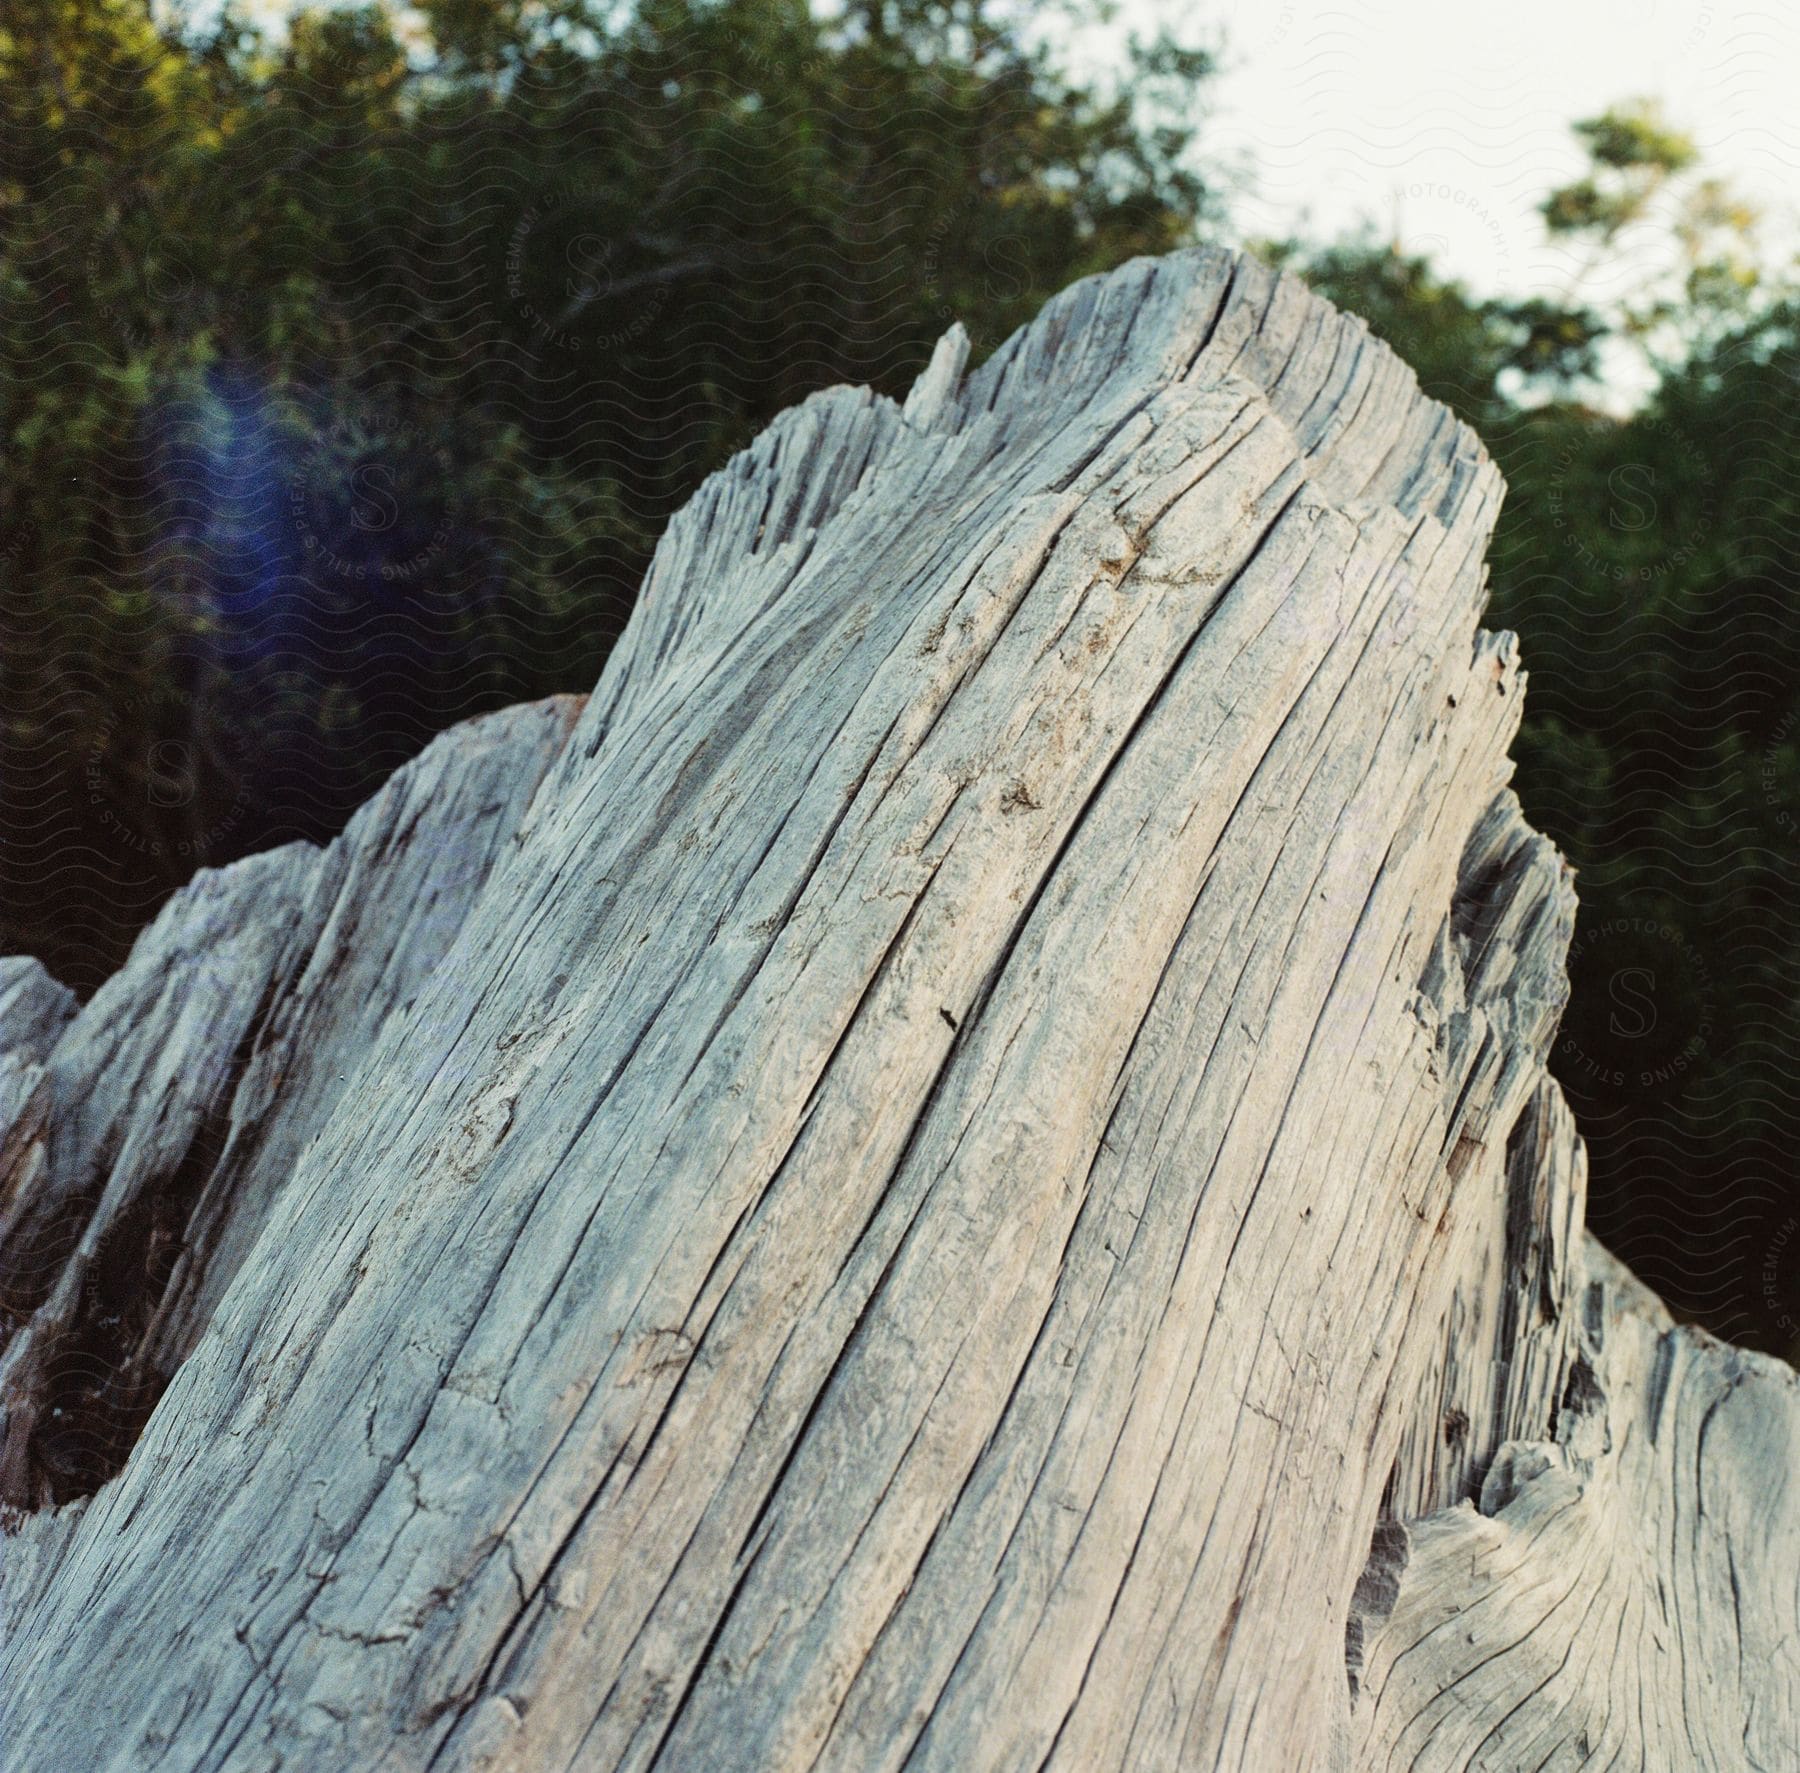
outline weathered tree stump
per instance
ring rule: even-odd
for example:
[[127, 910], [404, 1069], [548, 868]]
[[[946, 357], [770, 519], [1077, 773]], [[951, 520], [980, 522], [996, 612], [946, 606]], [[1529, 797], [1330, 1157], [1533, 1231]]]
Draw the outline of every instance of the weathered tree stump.
[[197, 878], [81, 1012], [29, 965], [0, 972], [0, 1275], [5, 1501], [0, 1753], [8, 1769], [1344, 1769], [1784, 1768], [1800, 1764], [1800, 1392], [1790, 1369], [1681, 1327], [1583, 1232], [1583, 1153], [1544, 1058], [1564, 997], [1572, 882], [1505, 789], [1523, 682], [1511, 637], [1479, 632], [1484, 548], [1502, 489], [1486, 454], [1365, 328], [1252, 261], [1206, 249], [1078, 283], [973, 375], [953, 331], [904, 405], [838, 388], [785, 415], [677, 517], [594, 696], [495, 716], [442, 737], [321, 854], [299, 845]]

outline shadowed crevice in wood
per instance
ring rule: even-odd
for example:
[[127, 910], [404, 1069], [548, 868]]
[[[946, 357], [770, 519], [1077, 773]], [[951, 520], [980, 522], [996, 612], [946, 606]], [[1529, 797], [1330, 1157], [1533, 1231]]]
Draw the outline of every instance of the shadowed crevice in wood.
[[216, 1300], [251, 1246], [303, 1140], [329, 1113], [387, 1015], [429, 974], [578, 710], [571, 698], [470, 723], [402, 771], [323, 854], [301, 844], [200, 877], [144, 935], [124, 970], [78, 1015], [70, 1005], [0, 1148], [0, 1503], [15, 1511], [87, 1495], [120, 1469], [172, 1374], [204, 1329]]
[[[972, 375], [953, 331], [904, 405], [838, 388], [784, 415], [671, 522], [627, 631], [583, 710], [516, 711], [512, 753], [450, 734], [365, 813], [373, 845], [293, 857], [292, 933], [211, 963], [195, 931], [263, 928], [213, 875], [173, 902], [106, 1010], [20, 1037], [4, 1210], [48, 1223], [62, 1200], [155, 1195], [179, 1160], [126, 1161], [137, 1118], [66, 1137], [75, 1075], [149, 1076], [182, 1020], [153, 984], [180, 976], [258, 1025], [150, 1340], [170, 1383], [119, 1473], [87, 1500], [16, 1519], [0, 1601], [14, 1740], [91, 1766], [887, 1770], [1533, 1766], [1558, 1728], [1629, 1749], [1600, 1674], [1550, 1678], [1502, 1632], [1565, 1629], [1506, 1575], [1586, 1520], [1591, 1610], [1621, 1620], [1687, 1557], [1620, 1537], [1686, 1494], [1672, 1448], [1706, 1476], [1705, 1592], [1733, 1596], [1735, 1687], [1693, 1692], [1654, 1743], [1745, 1741], [1792, 1720], [1782, 1597], [1753, 1574], [1795, 1539], [1793, 1498], [1744, 1499], [1746, 1447], [1773, 1448], [1793, 1380], [1672, 1337], [1652, 1353], [1639, 1299], [1582, 1235], [1583, 1154], [1543, 1060], [1564, 1000], [1572, 882], [1505, 789], [1523, 682], [1512, 638], [1480, 631], [1483, 553], [1502, 490], [1484, 451], [1361, 326], [1250, 259], [1198, 249], [1077, 283]], [[1656, 1434], [1625, 1429], [1659, 1358], [1667, 1371]], [[100, 1045], [140, 1029], [135, 1073]], [[1470, 1574], [1469, 1533], [1505, 1552]]]

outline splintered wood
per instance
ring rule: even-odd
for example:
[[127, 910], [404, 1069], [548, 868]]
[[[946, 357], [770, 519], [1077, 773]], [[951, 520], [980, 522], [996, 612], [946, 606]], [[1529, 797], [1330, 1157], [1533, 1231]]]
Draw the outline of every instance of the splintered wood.
[[[28, 966], [0, 972], [0, 1259], [6, 1499], [0, 1752], [8, 1769], [883, 1770], [1766, 1768], [1800, 1765], [1800, 1396], [1791, 1370], [1680, 1327], [1583, 1233], [1584, 1158], [1544, 1059], [1564, 1000], [1572, 882], [1505, 790], [1523, 683], [1511, 637], [1478, 629], [1499, 478], [1480, 446], [1360, 324], [1249, 259], [1198, 249], [1075, 284], [973, 374], [952, 331], [903, 406], [848, 388], [809, 399], [705, 485], [666, 534], [629, 627], [585, 708], [526, 710], [444, 736], [325, 854], [288, 850], [197, 879], [80, 1013]], [[131, 1272], [126, 1321], [102, 1325], [103, 1289]]]

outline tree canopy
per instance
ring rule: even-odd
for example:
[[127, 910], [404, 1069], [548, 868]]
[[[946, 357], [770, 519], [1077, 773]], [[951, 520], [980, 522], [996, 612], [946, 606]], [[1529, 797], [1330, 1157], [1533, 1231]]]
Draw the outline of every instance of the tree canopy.
[[[1490, 624], [1518, 631], [1531, 680], [1516, 756], [1523, 804], [1577, 867], [1580, 915], [1569, 961], [1573, 992], [1553, 1061], [1589, 1144], [1594, 1229], [1675, 1305], [1719, 1329], [1793, 1354], [1800, 1346], [1800, 1232], [1789, 1175], [1800, 1128], [1792, 1065], [1800, 1046], [1800, 942], [1790, 915], [1800, 862], [1800, 646], [1793, 619], [1800, 478], [1800, 311], [1790, 279], [1758, 267], [1751, 217], [1648, 106], [1627, 106], [1575, 126], [1592, 159], [1587, 173], [1543, 202], [1548, 228], [1606, 253], [1638, 229], [1623, 297], [1590, 305], [1579, 271], [1563, 302], [1478, 299], [1426, 262], [1370, 240], [1285, 250], [1323, 293], [1359, 312], [1418, 369], [1423, 385], [1478, 428], [1504, 471], [1509, 493], [1491, 556]], [[1606, 352], [1638, 354], [1655, 376], [1651, 398], [1623, 416], [1594, 406]], [[1673, 216], [1653, 225], [1645, 212], [1659, 191]]]
[[[1116, 79], [1072, 73], [1021, 14], [978, 0], [861, 0], [826, 19], [799, 0], [453, 0], [302, 11], [271, 35], [227, 7], [199, 22], [131, 0], [15, 0], [0, 20], [0, 832], [0, 950], [32, 952], [82, 991], [106, 978], [160, 902], [194, 871], [294, 837], [323, 838], [434, 731], [490, 706], [593, 683], [668, 514], [779, 410], [837, 381], [902, 392], [952, 319], [988, 351], [1072, 278], [1203, 236], [1227, 221], [1203, 152], [1212, 58], [1172, 39], [1133, 43]], [[1730, 1333], [1791, 1349], [1800, 1341], [1800, 1234], [1778, 1181], [1800, 1128], [1790, 1083], [1800, 956], [1791, 922], [1800, 759], [1792, 605], [1799, 305], [1758, 253], [1754, 218], [1653, 106], [1628, 104], [1576, 126], [1589, 165], [1540, 210], [1577, 268], [1558, 296], [1478, 298], [1429, 260], [1372, 237], [1270, 247], [1370, 323], [1491, 446], [1511, 487], [1492, 561], [1492, 623], [1518, 629], [1532, 677], [1517, 779], [1528, 812], [1580, 869], [1574, 996], [1556, 1062], [1590, 1139], [1596, 1228], [1676, 1303]], [[1608, 411], [1603, 389], [1627, 356], [1654, 390], [1636, 411]]]
[[153, 24], [128, 0], [25, 0], [0, 23], [1, 413], [5, 427], [5, 939], [84, 988], [108, 975], [148, 913], [195, 868], [295, 835], [325, 835], [434, 730], [484, 708], [594, 680], [667, 514], [777, 412], [816, 388], [845, 380], [902, 390], [953, 318], [989, 349], [1075, 276], [1191, 238], [1211, 199], [1185, 157], [1193, 127], [1154, 101], [1204, 78], [1206, 58], [1162, 41], [1138, 49], [1128, 95], [1078, 84], [977, 6], [874, 5], [829, 24], [793, 0], [653, 0], [611, 20], [587, 4], [469, 3], [300, 13], [272, 40], [228, 12], [199, 34]]

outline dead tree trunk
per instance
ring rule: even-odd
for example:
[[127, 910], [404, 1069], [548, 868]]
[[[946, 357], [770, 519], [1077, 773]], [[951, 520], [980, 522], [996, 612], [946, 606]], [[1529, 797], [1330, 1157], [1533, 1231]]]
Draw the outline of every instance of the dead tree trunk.
[[629, 629], [589, 701], [515, 710], [440, 738], [323, 854], [298, 846], [198, 877], [80, 1014], [28, 966], [1, 973], [0, 1305], [5, 1307], [3, 1764], [10, 1769], [846, 1769], [1777, 1768], [1800, 1744], [1800, 1396], [1791, 1370], [1682, 1328], [1583, 1233], [1583, 1151], [1543, 1061], [1564, 998], [1572, 884], [1504, 787], [1523, 683], [1511, 638], [1477, 629], [1499, 478], [1480, 447], [1360, 325], [1252, 261], [1205, 250], [1078, 283], [973, 375], [952, 332], [904, 406], [844, 388], [808, 400], [705, 486], [666, 536]]

